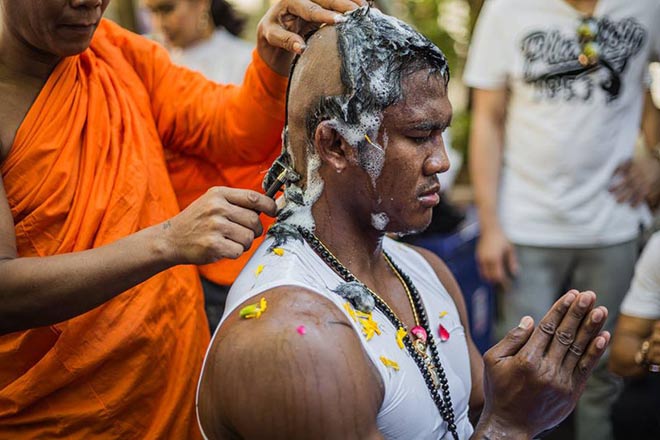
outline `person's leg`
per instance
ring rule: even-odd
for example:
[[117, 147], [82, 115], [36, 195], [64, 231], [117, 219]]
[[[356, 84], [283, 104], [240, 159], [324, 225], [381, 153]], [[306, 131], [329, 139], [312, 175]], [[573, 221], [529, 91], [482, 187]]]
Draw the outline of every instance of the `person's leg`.
[[201, 278], [205, 301], [205, 308], [211, 332], [213, 334], [222, 317], [224, 310], [227, 296], [231, 286], [226, 286], [217, 284], [201, 276]]
[[[638, 252], [637, 239], [623, 244], [578, 251], [579, 257], [574, 271], [573, 286], [580, 290], [593, 290], [597, 295], [597, 304], [606, 306], [610, 313], [604, 329], [613, 332], [621, 302], [630, 285]], [[610, 440], [614, 438], [610, 418], [611, 406], [621, 391], [622, 381], [607, 371], [606, 364], [610, 351], [606, 351], [587, 383], [585, 391], [578, 404], [576, 412], [576, 440]]]
[[496, 326], [496, 333], [499, 340], [511, 329], [519, 324], [521, 318], [526, 315], [532, 316], [537, 324], [561, 293], [561, 288], [567, 278], [572, 258], [572, 251], [559, 248], [549, 248], [515, 245], [519, 266], [519, 270], [510, 287], [499, 294], [501, 316]]

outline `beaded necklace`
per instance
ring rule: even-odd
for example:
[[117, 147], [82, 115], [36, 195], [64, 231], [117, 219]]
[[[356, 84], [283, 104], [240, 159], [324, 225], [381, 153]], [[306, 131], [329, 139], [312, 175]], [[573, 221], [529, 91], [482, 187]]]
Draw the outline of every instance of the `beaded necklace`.
[[[423, 328], [427, 336], [425, 342], [418, 338], [409, 336], [402, 340], [408, 352], [415, 362], [424, 379], [431, 396], [454, 439], [459, 440], [448, 382], [444, 369], [440, 361], [437, 347], [431, 333], [427, 315], [419, 293], [412, 281], [392, 260], [388, 253], [384, 251], [384, 258], [403, 286], [411, 305], [417, 328]], [[339, 275], [346, 282], [360, 282], [327, 248], [312, 232], [299, 226], [298, 230], [304, 239], [323, 261]], [[374, 298], [376, 308], [381, 311], [396, 328], [407, 328], [384, 300], [369, 288], [364, 286], [369, 293]], [[430, 357], [426, 352], [427, 343], [430, 353]]]

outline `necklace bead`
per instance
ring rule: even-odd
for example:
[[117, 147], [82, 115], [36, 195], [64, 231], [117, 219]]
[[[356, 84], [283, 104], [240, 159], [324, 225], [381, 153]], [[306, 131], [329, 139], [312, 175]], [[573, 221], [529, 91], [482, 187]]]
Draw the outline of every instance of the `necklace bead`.
[[[410, 336], [403, 340], [406, 349], [413, 359], [422, 375], [431, 396], [454, 439], [459, 440], [448, 383], [445, 371], [440, 361], [436, 345], [431, 333], [427, 316], [419, 293], [409, 276], [400, 269], [392, 260], [388, 254], [384, 252], [385, 259], [394, 273], [401, 282], [409, 298], [416, 324], [423, 329], [428, 336], [426, 346], [430, 352], [430, 356], [426, 354], [422, 356], [413, 345]], [[346, 282], [360, 282], [327, 248], [312, 232], [299, 226], [299, 232], [308, 244], [323, 260], [330, 267]], [[388, 318], [395, 328], [405, 328], [402, 322], [389, 306], [374, 292], [367, 288], [367, 290], [374, 299], [376, 308]], [[435, 374], [438, 379], [433, 379]]]

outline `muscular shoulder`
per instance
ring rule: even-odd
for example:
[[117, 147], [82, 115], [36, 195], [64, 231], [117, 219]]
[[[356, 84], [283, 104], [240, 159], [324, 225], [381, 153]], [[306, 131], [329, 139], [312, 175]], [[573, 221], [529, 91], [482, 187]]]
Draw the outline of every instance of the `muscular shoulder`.
[[[359, 338], [341, 310], [328, 300], [319, 295], [298, 287], [284, 286], [268, 291], [247, 301], [223, 323], [210, 348], [200, 384], [199, 403], [200, 419], [208, 438], [221, 438], [231, 432], [242, 438], [319, 438], [332, 433], [331, 438], [367, 438], [369, 432], [375, 429], [376, 416], [383, 397], [379, 375], [363, 350]], [[262, 297], [267, 300], [267, 308], [259, 318], [241, 319], [238, 311], [247, 304], [259, 302]]]

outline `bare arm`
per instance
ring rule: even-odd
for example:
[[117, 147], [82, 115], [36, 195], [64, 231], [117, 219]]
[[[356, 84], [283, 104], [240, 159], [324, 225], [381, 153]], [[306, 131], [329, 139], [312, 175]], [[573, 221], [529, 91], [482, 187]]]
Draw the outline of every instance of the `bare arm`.
[[443, 285], [447, 290], [451, 296], [458, 310], [461, 322], [465, 330], [470, 361], [472, 390], [471, 391], [469, 403], [470, 407], [470, 419], [476, 421], [478, 419], [484, 403], [483, 386], [483, 360], [479, 351], [473, 341], [471, 336], [467, 310], [462, 292], [455, 279], [444, 262], [435, 254], [423, 248], [416, 247], [415, 249], [426, 258], [429, 263], [434, 269], [436, 274]]
[[660, 201], [660, 150], [660, 110], [654, 104], [650, 92], [647, 92], [645, 98], [641, 130], [647, 150], [644, 155], [638, 156], [620, 165], [614, 173], [621, 179], [609, 188], [619, 203], [626, 203], [635, 206], [646, 201], [654, 209]]
[[[266, 312], [257, 319], [239, 319], [238, 309], [224, 322], [210, 349], [200, 383], [199, 408], [200, 421], [208, 438], [213, 440], [229, 438], [254, 439], [365, 439], [372, 440], [383, 439], [376, 426], [376, 417], [383, 398], [383, 387], [377, 372], [364, 352], [358, 337], [342, 312], [333, 304], [318, 295], [298, 287], [284, 286], [266, 292], [249, 300], [247, 304], [266, 298], [268, 305]], [[302, 336], [295, 329], [301, 325], [305, 326], [306, 333]]]
[[647, 91], [645, 96], [644, 109], [642, 119], [642, 131], [644, 138], [645, 145], [650, 149], [657, 146], [660, 141], [660, 110], [655, 105], [650, 91]]
[[[645, 104], [642, 122], [642, 129], [647, 150], [650, 156], [655, 159], [656, 165], [660, 165], [660, 109], [654, 104], [650, 91], [646, 93]], [[657, 173], [655, 181], [651, 183], [651, 188], [647, 197], [647, 202], [653, 211], [660, 205], [660, 173]]]
[[498, 221], [497, 210], [498, 190], [503, 153], [504, 127], [506, 115], [507, 94], [506, 89], [491, 90], [473, 89], [473, 98], [472, 123], [469, 145], [469, 166], [475, 193], [475, 199], [480, 223], [481, 235], [478, 245], [477, 256], [481, 273], [487, 280], [497, 283], [504, 283], [510, 274], [516, 274], [517, 264], [513, 248], [506, 238]]
[[262, 210], [272, 215], [275, 211], [274, 201], [250, 191], [214, 188], [184, 211], [166, 222], [145, 229], [108, 245], [90, 250], [53, 256], [27, 258], [18, 256], [12, 216], [3, 185], [0, 180], [0, 334], [57, 323], [88, 311], [156, 274], [177, 264], [200, 264], [214, 261], [222, 257], [236, 257], [249, 247], [255, 235], [262, 234], [258, 214], [251, 209]]
[[609, 363], [609, 368], [614, 373], [624, 377], [638, 377], [647, 373], [649, 368], [645, 365], [640, 365], [635, 362], [635, 356], [640, 349], [644, 340], [649, 340], [650, 345], [646, 358], [647, 362], [656, 364], [660, 364], [660, 321], [656, 321], [648, 319], [639, 318], [623, 314], [619, 314], [613, 340]]

